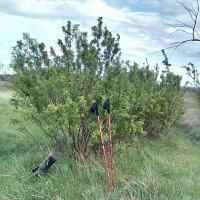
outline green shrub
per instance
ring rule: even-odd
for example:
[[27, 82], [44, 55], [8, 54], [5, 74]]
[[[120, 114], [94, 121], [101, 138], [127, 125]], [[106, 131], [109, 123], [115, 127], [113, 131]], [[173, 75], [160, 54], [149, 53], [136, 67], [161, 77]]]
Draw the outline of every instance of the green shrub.
[[[59, 54], [51, 47], [49, 56], [43, 43], [39, 43], [27, 34], [23, 34], [23, 41], [18, 41], [12, 53], [12, 61], [11, 66], [15, 70], [16, 74], [12, 82], [13, 87], [18, 94], [13, 99], [13, 103], [18, 107], [22, 107], [27, 117], [39, 125], [47, 136], [51, 137], [61, 151], [71, 153], [76, 156], [88, 157], [93, 150], [96, 151], [99, 147], [99, 136], [95, 116], [89, 112], [89, 108], [93, 101], [97, 101], [99, 105], [102, 105], [104, 100], [109, 98], [111, 103], [113, 136], [113, 140], [114, 144], [131, 144], [134, 140], [136, 135], [145, 135], [159, 137], [162, 131], [170, 127], [176, 119], [180, 117], [183, 111], [180, 87], [180, 77], [172, 73], [167, 70], [161, 74], [161, 79], [159, 83], [158, 68], [156, 71], [150, 70], [148, 65], [142, 68], [135, 64], [131, 67], [128, 62], [125, 63], [120, 60], [121, 51], [120, 53], [119, 42], [120, 36], [114, 37], [107, 27], [103, 27], [102, 18], [99, 17], [97, 26], [92, 27], [92, 37], [90, 41], [87, 32], [81, 32], [78, 25], [72, 26], [70, 21], [66, 27], [61, 27], [64, 35], [64, 40], [59, 39], [58, 44], [60, 48]], [[107, 119], [106, 114], [100, 106], [101, 117], [103, 122], [103, 131], [107, 133]]]

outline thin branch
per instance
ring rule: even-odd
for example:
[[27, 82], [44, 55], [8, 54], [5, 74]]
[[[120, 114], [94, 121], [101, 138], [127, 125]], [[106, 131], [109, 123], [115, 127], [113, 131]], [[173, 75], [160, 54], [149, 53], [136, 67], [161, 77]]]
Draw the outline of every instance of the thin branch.
[[170, 56], [173, 55], [173, 54], [177, 49], [178, 48], [184, 44], [185, 43], [196, 41], [199, 41], [200, 43], [200, 39], [187, 39], [189, 40], [185, 40], [180, 42], [171, 43], [174, 45], [164, 49], [164, 50], [168, 50], [174, 48], [174, 49], [170, 55]]
[[[187, 39], [189, 40], [185, 40], [180, 42], [176, 42], [172, 43], [172, 46], [165, 48], [162, 50], [167, 50], [171, 49], [175, 48], [174, 49], [171, 55], [175, 52], [175, 50], [185, 43], [196, 41], [196, 42], [200, 42], [200, 39], [193, 39], [195, 40], [191, 39]], [[152, 55], [158, 53], [160, 53], [162, 51], [160, 50], [158, 51], [152, 52], [154, 53], [147, 54], [147, 56]]]
[[193, 34], [185, 30], [178, 28], [174, 31], [174, 32], [169, 35], [171, 35], [177, 32], [181, 32], [185, 33], [189, 35], [193, 35]]
[[[190, 18], [192, 21], [192, 25], [186, 23], [178, 20], [173, 20], [175, 23], [170, 24], [172, 23], [167, 24], [165, 23], [166, 26], [171, 27], [175, 29], [168, 37], [168, 38], [174, 34], [180, 32], [184, 33], [191, 36], [191, 38], [186, 40], [183, 40], [179, 42], [175, 42], [171, 44], [172, 45], [162, 50], [166, 50], [173, 49], [172, 54], [171, 52], [171, 56], [177, 49], [178, 48], [184, 44], [190, 42], [200, 42], [200, 34], [197, 29], [198, 16], [199, 16], [200, 9], [199, 0], [196, 0], [196, 7], [195, 9], [191, 3], [184, 3], [179, 0], [175, 0], [175, 3], [179, 5], [181, 7], [187, 12], [190, 17]], [[147, 55], [151, 55], [159, 52], [161, 51], [157, 51]]]
[[200, 35], [196, 29], [195, 31], [196, 35], [200, 38]]
[[184, 3], [179, 1], [175, 1], [175, 2], [184, 8], [188, 13], [193, 20], [194, 20], [193, 17], [196, 13], [196, 12], [194, 9], [190, 9], [188, 5]]
[[190, 25], [178, 20], [173, 20], [175, 19], [171, 20], [175, 22], [175, 24], [166, 24], [168, 23], [164, 24], [170, 27], [186, 27], [191, 29], [193, 26]]
[[38, 142], [29, 130], [25, 127], [24, 128], [24, 129], [29, 135], [33, 140], [37, 146]]
[[199, 12], [199, 4], [198, 0], [197, 1], [197, 11], [195, 17], [194, 25], [193, 30], [193, 40], [195, 37], [195, 32], [198, 32], [196, 30], [196, 26]]
[[186, 40], [181, 42], [177, 45], [173, 47], [175, 48], [174, 49], [170, 55], [171, 57], [173, 54], [177, 49], [179, 47], [185, 43], [189, 41]]

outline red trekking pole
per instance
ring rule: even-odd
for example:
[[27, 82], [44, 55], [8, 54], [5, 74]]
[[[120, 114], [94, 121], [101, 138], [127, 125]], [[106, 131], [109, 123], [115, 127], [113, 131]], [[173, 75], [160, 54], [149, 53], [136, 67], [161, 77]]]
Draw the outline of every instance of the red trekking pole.
[[110, 187], [111, 192], [115, 191], [114, 190], [114, 163], [113, 159], [112, 144], [112, 133], [111, 124], [110, 109], [110, 103], [108, 98], [104, 103], [103, 107], [106, 111], [107, 109], [108, 115], [108, 123], [109, 129], [108, 127], [109, 131], [109, 142], [110, 148], [109, 146], [110, 156], [110, 161], [111, 171], [112, 177]]
[[110, 178], [109, 174], [108, 165], [106, 154], [104, 143], [103, 135], [100, 122], [100, 118], [98, 108], [97, 102], [94, 102], [91, 107], [91, 109], [90, 107], [91, 112], [95, 112], [97, 117], [98, 123], [98, 128], [100, 135], [101, 142], [103, 154], [104, 160], [104, 164], [105, 168], [108, 181], [108, 183], [109, 191], [112, 192], [110, 185]]
[[98, 108], [98, 106], [96, 102], [93, 103], [90, 109], [92, 113], [93, 112], [96, 112], [96, 114], [98, 122], [98, 127], [100, 135], [102, 147], [105, 168], [108, 181], [109, 192], [112, 193], [114, 190], [114, 165], [112, 149], [112, 136], [111, 125], [110, 108], [110, 104], [108, 98], [104, 103], [103, 107], [106, 111], [107, 109], [108, 114], [109, 138], [109, 142], [110, 162], [112, 178], [111, 180], [110, 178], [108, 166], [108, 162], [107, 160], [106, 153], [104, 143], [103, 135], [100, 122], [100, 118]]

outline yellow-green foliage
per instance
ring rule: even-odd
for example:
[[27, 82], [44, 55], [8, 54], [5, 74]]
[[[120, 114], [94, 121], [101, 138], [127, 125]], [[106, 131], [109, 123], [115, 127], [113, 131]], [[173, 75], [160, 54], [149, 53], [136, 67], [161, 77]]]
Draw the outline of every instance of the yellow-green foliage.
[[27, 117], [37, 123], [42, 128], [43, 132], [54, 140], [61, 150], [65, 152], [70, 150], [76, 155], [89, 156], [92, 150], [98, 149], [98, 144], [99, 138], [95, 116], [89, 112], [89, 108], [93, 101], [97, 101], [100, 107], [101, 118], [104, 123], [103, 130], [107, 133], [107, 117], [101, 106], [104, 100], [109, 98], [111, 103], [112, 121], [114, 144], [121, 143], [129, 145], [134, 140], [136, 135], [146, 135], [155, 137], [159, 137], [162, 131], [170, 127], [179, 116], [183, 113], [180, 86], [181, 77], [175, 75], [167, 70], [161, 74], [161, 80], [159, 84], [158, 79], [158, 71], [155, 72], [149, 69], [148, 65], [142, 68], [137, 65], [131, 66], [120, 61], [119, 35], [115, 38], [109, 30], [102, 25], [102, 18], [99, 18], [97, 26], [92, 27], [92, 39], [89, 41], [87, 33], [80, 31], [77, 25], [72, 26], [70, 21], [66, 27], [61, 27], [65, 37], [63, 41], [59, 39], [58, 44], [61, 50], [61, 54], [57, 54], [52, 47], [50, 51], [52, 56], [49, 56], [43, 43], [39, 44], [36, 40], [31, 38], [28, 34], [24, 34], [23, 41], [18, 41], [13, 53], [13, 57], [11, 65], [17, 74], [13, 80], [13, 87], [17, 93], [16, 98], [12, 101], [19, 107], [23, 107], [27, 113]]

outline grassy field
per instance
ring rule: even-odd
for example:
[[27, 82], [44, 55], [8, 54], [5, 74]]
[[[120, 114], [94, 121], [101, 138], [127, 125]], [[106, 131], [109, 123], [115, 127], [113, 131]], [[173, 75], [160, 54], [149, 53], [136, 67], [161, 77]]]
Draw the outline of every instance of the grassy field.
[[[21, 114], [14, 109], [9, 103], [9, 99], [13, 92], [1, 87], [0, 98], [0, 182], [0, 200], [37, 200], [41, 199], [50, 200], [59, 200], [63, 199], [70, 200], [147, 200], [151, 199], [157, 200], [196, 200], [200, 199], [200, 178], [199, 174], [200, 170], [200, 142], [191, 135], [198, 134], [199, 129], [196, 125], [192, 124], [187, 125], [187, 116], [181, 120], [179, 124], [172, 128], [165, 139], [155, 141], [143, 139], [129, 149], [119, 153], [115, 153], [116, 184], [114, 193], [108, 194], [107, 190], [105, 173], [102, 163], [102, 158], [93, 157], [89, 162], [76, 162], [71, 158], [62, 157], [52, 166], [47, 175], [38, 177], [30, 177], [31, 169], [39, 164], [52, 150], [51, 145], [47, 138], [44, 138], [39, 128], [35, 126], [30, 122], [25, 122], [33, 134], [32, 136], [17, 130], [9, 121], [14, 118], [22, 118]], [[187, 106], [193, 106], [194, 95], [186, 94], [187, 100]], [[34, 137], [36, 141], [31, 138]]]

